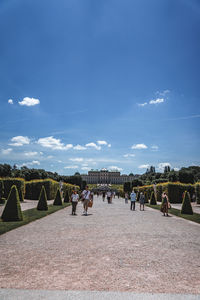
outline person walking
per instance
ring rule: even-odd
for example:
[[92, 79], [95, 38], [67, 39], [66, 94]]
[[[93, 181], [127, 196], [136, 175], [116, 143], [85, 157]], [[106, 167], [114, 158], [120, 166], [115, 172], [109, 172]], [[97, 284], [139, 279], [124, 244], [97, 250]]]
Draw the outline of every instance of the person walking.
[[131, 195], [130, 193], [131, 203], [130, 210], [135, 210], [136, 195], [136, 193], [135, 193], [133, 188]]
[[128, 204], [128, 200], [129, 196], [127, 192], [125, 194], [125, 204]]
[[112, 194], [111, 191], [108, 191], [107, 194], [107, 200], [110, 205], [111, 202], [111, 198]]
[[77, 190], [74, 190], [71, 196], [72, 208], [72, 215], [76, 215], [76, 211], [77, 203], [78, 205], [79, 196], [76, 191]]
[[90, 199], [91, 195], [91, 191], [90, 193], [88, 186], [86, 186], [84, 191], [82, 193], [83, 203], [83, 207], [84, 209], [83, 214], [87, 216], [88, 206]]
[[163, 212], [164, 217], [166, 213], [166, 216], [168, 216], [168, 212], [169, 202], [168, 197], [166, 193], [167, 192], [163, 192], [162, 197], [161, 212]]
[[140, 204], [140, 210], [141, 212], [141, 207], [143, 207], [143, 212], [144, 210], [145, 197], [142, 191], [140, 194], [139, 202]]
[[105, 196], [106, 194], [104, 190], [102, 193], [102, 198], [104, 202], [105, 200]]

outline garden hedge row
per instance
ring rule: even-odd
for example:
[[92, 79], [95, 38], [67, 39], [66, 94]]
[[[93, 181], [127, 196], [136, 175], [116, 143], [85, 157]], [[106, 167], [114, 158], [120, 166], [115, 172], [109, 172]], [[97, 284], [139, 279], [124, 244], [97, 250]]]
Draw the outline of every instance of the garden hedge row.
[[25, 180], [21, 178], [0, 178], [1, 184], [0, 183], [0, 188], [4, 190], [2, 191], [0, 191], [1, 196], [7, 199], [13, 185], [15, 185], [17, 188], [19, 195], [20, 202], [21, 201], [23, 201], [25, 193]]

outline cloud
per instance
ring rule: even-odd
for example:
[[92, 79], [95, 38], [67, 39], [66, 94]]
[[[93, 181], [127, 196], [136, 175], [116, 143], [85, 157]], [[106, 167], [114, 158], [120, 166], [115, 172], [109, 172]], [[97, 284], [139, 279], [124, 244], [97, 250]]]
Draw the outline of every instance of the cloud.
[[25, 156], [35, 156], [39, 153], [37, 152], [30, 151], [28, 152], [24, 152]]
[[107, 145], [107, 142], [105, 141], [98, 141], [96, 142], [100, 145]]
[[111, 146], [111, 144], [108, 144], [109, 149]]
[[127, 154], [123, 155], [125, 158], [131, 157], [135, 157], [135, 154]]
[[144, 144], [136, 144], [132, 146], [131, 149], [147, 149], [148, 147]]
[[40, 165], [40, 162], [35, 160], [31, 161], [33, 162], [27, 162], [22, 164], [22, 166], [28, 166], [26, 167], [36, 165]]
[[51, 155], [47, 156], [47, 159], [52, 159], [53, 157], [54, 156]]
[[75, 162], [82, 162], [83, 160], [83, 158], [71, 158], [68, 160]]
[[22, 106], [34, 106], [39, 104], [40, 103], [39, 99], [32, 98], [26, 97], [21, 101], [18, 101], [18, 103]]
[[157, 98], [159, 99], [151, 100], [150, 99], [149, 104], [159, 104], [164, 102], [164, 98]]
[[14, 137], [10, 140], [14, 143], [12, 143], [8, 145], [17, 146], [22, 146], [28, 144], [30, 144], [30, 139], [28, 137], [24, 136], [17, 136], [15, 137]]
[[3, 155], [7, 155], [11, 153], [9, 152], [12, 152], [13, 149], [11, 148], [7, 148], [9, 149], [2, 149], [1, 151]]
[[144, 103], [138, 103], [138, 106], [144, 107], [145, 106], [149, 103], [146, 102]]
[[115, 166], [109, 166], [109, 169], [112, 171], [122, 171], [123, 169], [119, 167]]
[[85, 167], [80, 168], [83, 170], [87, 170], [85, 171], [90, 170], [91, 170], [91, 168], [85, 166]]
[[83, 167], [88, 167], [88, 164], [87, 163], [83, 163], [82, 166]]
[[77, 169], [79, 167], [76, 165], [69, 165], [71, 166], [66, 166], [63, 168], [68, 169]]
[[164, 96], [169, 93], [170, 93], [170, 90], [167, 89], [162, 92], [157, 91], [156, 94], [160, 96]]
[[174, 168], [174, 171], [179, 171], [181, 169], [179, 168]]
[[13, 104], [13, 100], [11, 99], [9, 99], [8, 102], [9, 104]]
[[151, 147], [152, 151], [158, 151], [159, 147], [156, 145], [152, 145]]
[[161, 171], [163, 171], [166, 166], [169, 166], [171, 169], [171, 164], [167, 162], [163, 163], [159, 163], [158, 165], [158, 169]]
[[86, 150], [87, 148], [78, 144], [79, 145], [74, 146], [73, 149], [78, 150]]
[[92, 143], [88, 143], [84, 146], [89, 147], [91, 147], [96, 149], [97, 150], [101, 150], [101, 147], [97, 145], [95, 144], [97, 143], [90, 142]]
[[57, 139], [52, 136], [49, 137], [41, 138], [36, 142], [39, 144], [43, 147], [50, 148], [54, 150], [68, 150], [74, 147], [73, 146], [72, 144], [63, 145], [65, 144], [61, 143], [60, 139]]
[[151, 165], [147, 164], [144, 164], [139, 166], [138, 167], [138, 168], [142, 169], [146, 169]]

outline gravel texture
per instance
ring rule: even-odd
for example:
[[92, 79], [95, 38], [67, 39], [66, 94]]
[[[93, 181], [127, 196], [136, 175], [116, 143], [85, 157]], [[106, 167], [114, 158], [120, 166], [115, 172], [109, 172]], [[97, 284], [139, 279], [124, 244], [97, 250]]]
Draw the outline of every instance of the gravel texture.
[[159, 211], [146, 207], [143, 213], [136, 205], [136, 211], [130, 211], [129, 204], [125, 204], [123, 199], [114, 199], [113, 204], [108, 204], [95, 196], [93, 208], [89, 209], [90, 215], [82, 216], [82, 204], [78, 204], [78, 216], [70, 216], [71, 208], [69, 207], [0, 236], [0, 288], [64, 290], [118, 291], [160, 293], [200, 294], [200, 225], [173, 216], [164, 218]]

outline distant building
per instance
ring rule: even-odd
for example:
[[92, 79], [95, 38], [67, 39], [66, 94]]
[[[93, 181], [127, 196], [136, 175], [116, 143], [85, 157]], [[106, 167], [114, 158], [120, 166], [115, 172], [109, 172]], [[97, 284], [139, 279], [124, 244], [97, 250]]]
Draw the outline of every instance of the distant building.
[[82, 180], [84, 180], [89, 184], [123, 184], [123, 183], [132, 181], [137, 178], [138, 178], [139, 175], [127, 175], [123, 174], [121, 175], [119, 171], [109, 171], [106, 169], [101, 169], [100, 171], [98, 170], [92, 170], [88, 172], [88, 176], [87, 174], [81, 174]]

